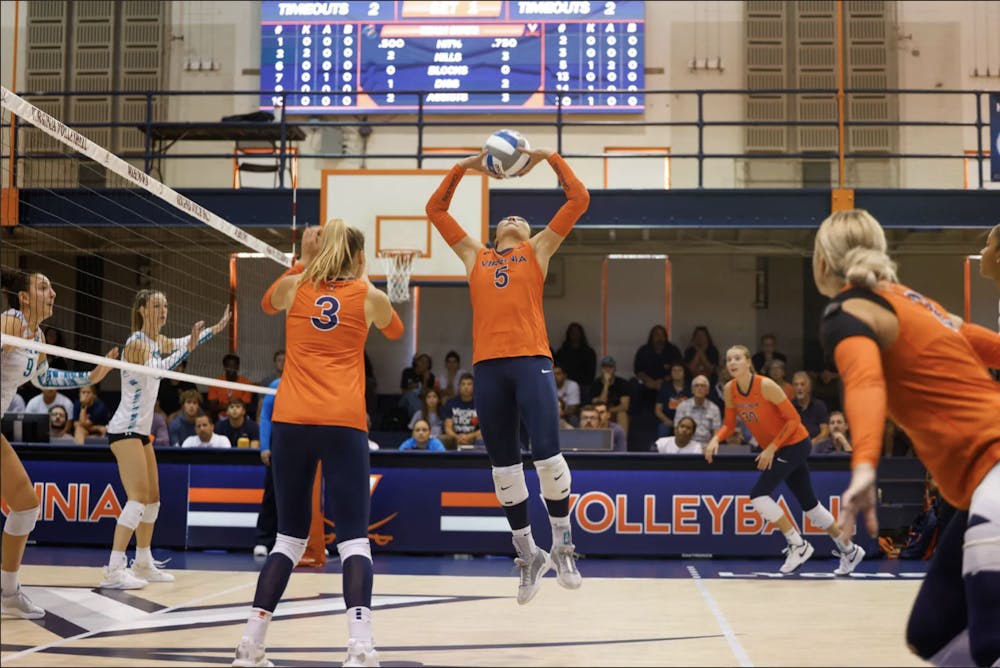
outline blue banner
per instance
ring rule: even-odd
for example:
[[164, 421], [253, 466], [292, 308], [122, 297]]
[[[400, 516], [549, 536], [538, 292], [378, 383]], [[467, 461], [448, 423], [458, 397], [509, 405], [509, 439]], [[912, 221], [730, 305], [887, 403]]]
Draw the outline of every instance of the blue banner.
[[[746, 469], [677, 470], [574, 469], [570, 516], [577, 549], [581, 554], [615, 556], [679, 556], [683, 555], [774, 556], [786, 545], [780, 531], [762, 521], [752, 507], [748, 493], [759, 474], [747, 458]], [[487, 459], [481, 467], [379, 466], [373, 457], [371, 484], [372, 502], [369, 533], [375, 551], [421, 553], [508, 553], [512, 550], [509, 526], [495, 496]], [[255, 526], [263, 490], [263, 465], [160, 463], [161, 508], [154, 541], [158, 547], [251, 549], [255, 543]], [[41, 543], [111, 545], [117, 515], [126, 500], [115, 463], [105, 462], [28, 461], [23, 461], [42, 503], [42, 515], [31, 538]], [[849, 471], [845, 470], [813, 470], [812, 479], [817, 497], [837, 516], [840, 494], [848, 483]], [[831, 546], [823, 531], [809, 523], [795, 499], [782, 487], [777, 501], [797, 527], [823, 553]], [[527, 472], [532, 524], [540, 545], [549, 544], [549, 523], [534, 471]], [[332, 542], [337, 528], [327, 521], [327, 542]], [[876, 546], [865, 536], [858, 539], [867, 550]]]
[[991, 179], [1000, 183], [1000, 93], [991, 93], [989, 98], [990, 110], [990, 149]]

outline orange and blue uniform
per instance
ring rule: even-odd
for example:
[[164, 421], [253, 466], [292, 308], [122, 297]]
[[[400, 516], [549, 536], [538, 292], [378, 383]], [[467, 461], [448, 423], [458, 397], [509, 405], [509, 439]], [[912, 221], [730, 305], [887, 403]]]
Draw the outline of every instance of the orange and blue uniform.
[[[501, 251], [490, 246], [479, 249], [468, 277], [473, 317], [474, 402], [485, 444], [495, 466], [509, 466], [521, 461], [518, 424], [523, 421], [526, 426], [535, 460], [558, 455], [558, 405], [550, 350], [543, 309], [544, 274], [530, 241], [524, 241]], [[548, 223], [548, 229], [564, 238], [587, 209], [589, 198], [587, 190], [560, 156], [554, 153], [548, 159], [568, 200]], [[426, 214], [447, 243], [453, 247], [465, 239], [466, 233], [448, 212], [450, 201], [465, 171], [457, 164], [443, 180], [426, 205]]]
[[364, 350], [369, 328], [365, 312], [365, 300], [370, 285], [363, 280], [326, 281], [317, 286], [306, 283], [299, 286], [286, 317], [286, 361], [273, 412], [273, 421], [295, 424], [341, 426], [367, 431], [365, 396]]
[[752, 373], [748, 390], [744, 393], [735, 380], [729, 382], [726, 387], [728, 403], [725, 412], [724, 423], [716, 435], [721, 444], [735, 430], [737, 414], [763, 449], [773, 444], [779, 449], [772, 460], [771, 467], [763, 471], [750, 492], [751, 498], [770, 496], [783, 481], [788, 486], [804, 511], [814, 510], [820, 505], [812, 486], [807, 460], [812, 448], [811, 441], [798, 413], [786, 396], [778, 405], [766, 398], [763, 393], [764, 378]]
[[[1000, 470], [1000, 388], [985, 368], [1000, 366], [1000, 335], [967, 322], [957, 326], [943, 306], [902, 284], [879, 284], [875, 289], [849, 288], [836, 295], [824, 313], [821, 332], [827, 354], [833, 358], [844, 385], [844, 405], [853, 440], [852, 466], [879, 464], [886, 413], [906, 432], [945, 499], [959, 509], [938, 536], [935, 551], [909, 617], [906, 634], [908, 645], [920, 656], [940, 665], [962, 662], [971, 665], [997, 665], [1000, 654]], [[843, 309], [843, 302], [861, 298], [895, 314], [898, 331], [887, 346], [867, 323]], [[951, 647], [961, 652], [950, 661], [943, 658]]]

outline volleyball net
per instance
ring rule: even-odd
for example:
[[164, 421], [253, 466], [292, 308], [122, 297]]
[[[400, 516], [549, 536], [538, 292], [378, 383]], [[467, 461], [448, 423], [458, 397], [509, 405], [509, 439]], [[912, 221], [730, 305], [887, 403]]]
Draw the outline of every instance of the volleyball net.
[[[142, 171], [142, 163], [116, 154], [117, 140], [109, 146], [96, 141], [108, 137], [106, 128], [67, 124], [38, 105], [2, 87], [3, 126], [0, 130], [4, 199], [0, 261], [4, 268], [48, 277], [56, 294], [52, 315], [42, 323], [47, 346], [5, 335], [2, 344], [34, 348], [46, 353], [52, 367], [76, 370], [90, 369], [109, 349], [122, 346], [132, 331], [131, 316], [137, 292], [146, 289], [161, 292], [168, 301], [168, 318], [161, 334], [174, 339], [189, 334], [194, 323], [216, 324], [228, 306], [234, 315], [228, 327], [190, 354], [184, 369], [169, 373], [111, 360], [111, 366], [195, 383], [203, 392], [212, 386], [266, 392], [256, 384], [273, 373], [273, 354], [284, 347], [283, 319], [266, 317], [258, 306], [263, 293], [291, 262], [290, 219], [268, 221], [266, 226], [242, 229]], [[230, 352], [240, 356], [239, 383], [223, 382], [223, 357]], [[102, 394], [120, 389], [120, 373], [110, 373], [101, 385]]]

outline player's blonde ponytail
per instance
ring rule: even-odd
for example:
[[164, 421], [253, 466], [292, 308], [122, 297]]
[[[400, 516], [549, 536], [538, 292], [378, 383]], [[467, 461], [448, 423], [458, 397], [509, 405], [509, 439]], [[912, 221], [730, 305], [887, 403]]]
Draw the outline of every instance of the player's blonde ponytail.
[[897, 282], [896, 265], [887, 255], [887, 244], [884, 231], [878, 221], [863, 209], [852, 209], [833, 213], [824, 221], [817, 233], [815, 251], [823, 257], [831, 273], [845, 283], [857, 287], [874, 288], [879, 281]]
[[355, 259], [358, 251], [364, 251], [364, 234], [356, 228], [349, 227], [343, 219], [335, 218], [327, 222], [320, 235], [320, 251], [306, 268], [300, 281], [302, 283], [308, 282], [315, 285], [323, 281], [345, 278], [356, 278], [360, 267], [356, 266]]

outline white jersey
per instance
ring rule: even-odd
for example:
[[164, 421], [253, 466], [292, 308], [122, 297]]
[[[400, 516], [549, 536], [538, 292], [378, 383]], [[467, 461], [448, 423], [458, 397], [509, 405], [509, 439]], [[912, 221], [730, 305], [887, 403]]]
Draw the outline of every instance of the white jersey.
[[[134, 433], [147, 435], [151, 433], [153, 415], [161, 377], [153, 373], [143, 374], [121, 369], [121, 400], [117, 409], [107, 426], [108, 434]], [[178, 351], [170, 355], [170, 361], [164, 364], [159, 343], [141, 332], [134, 332], [126, 342], [126, 346], [135, 341], [141, 342], [148, 349], [150, 354], [146, 366], [154, 368], [172, 368], [187, 356], [187, 350], [183, 349], [183, 355]]]
[[[5, 412], [10, 405], [19, 387], [37, 376], [39, 372], [39, 355], [37, 351], [24, 348], [15, 348], [9, 351], [3, 351], [0, 366], [0, 402], [2, 406], [0, 410]], [[41, 343], [43, 339], [40, 327], [32, 334], [27, 321], [22, 312], [14, 309], [8, 309], [2, 315], [15, 317], [21, 322], [23, 330], [21, 334], [22, 338], [30, 339]]]

